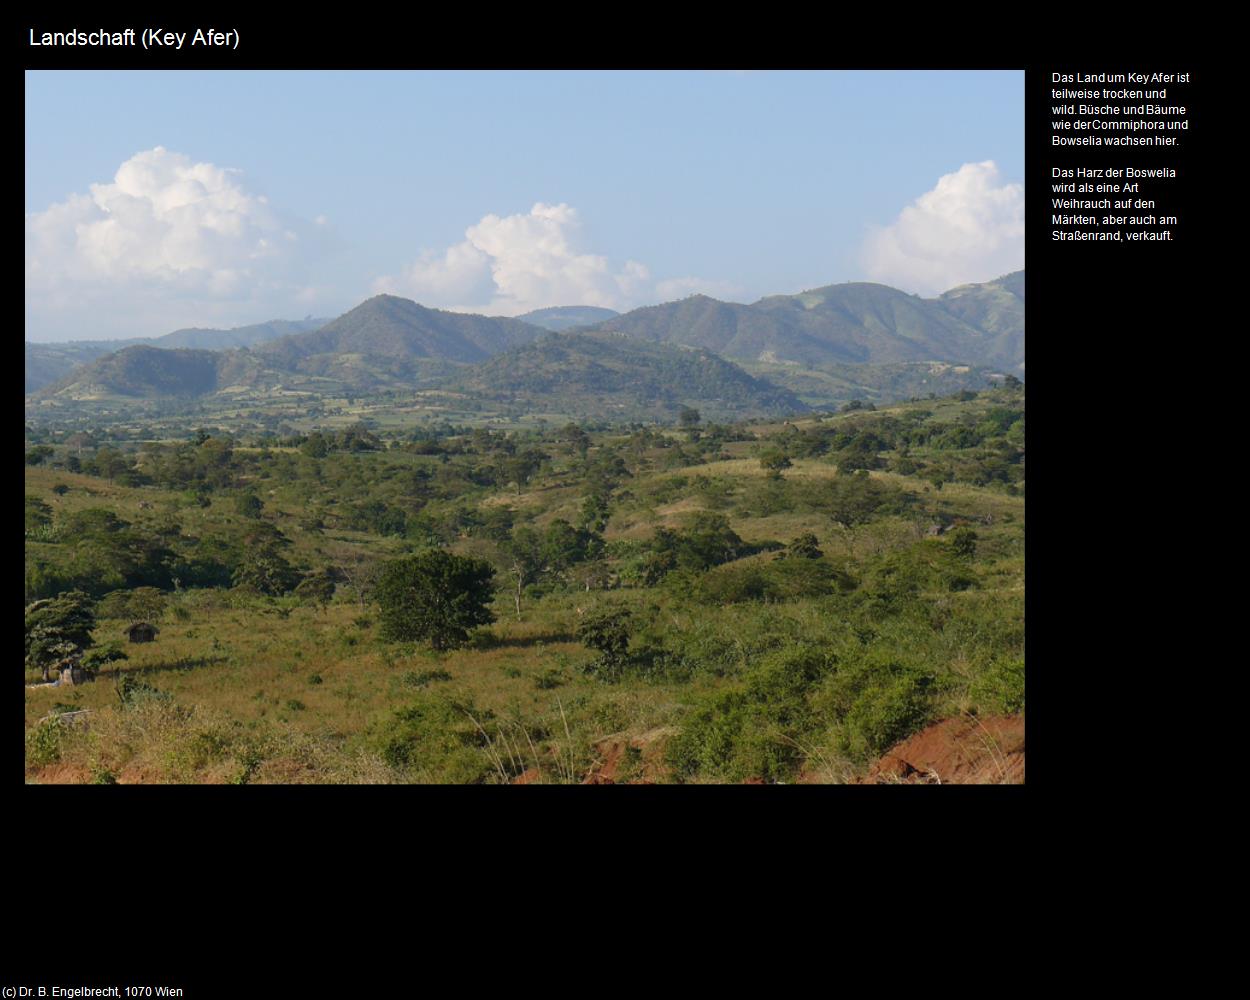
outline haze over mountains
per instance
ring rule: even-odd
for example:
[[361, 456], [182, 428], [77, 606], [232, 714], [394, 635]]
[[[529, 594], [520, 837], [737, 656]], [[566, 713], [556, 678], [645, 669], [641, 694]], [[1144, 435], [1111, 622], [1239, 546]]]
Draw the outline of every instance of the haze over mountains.
[[596, 325], [596, 330], [621, 332], [636, 338], [703, 347], [733, 359], [810, 364], [847, 363], [882, 363], [935, 360], [1017, 368], [1023, 361], [1023, 271], [985, 284], [960, 286], [936, 300], [926, 300], [877, 283], [848, 283], [814, 289], [795, 295], [769, 296], [751, 305], [728, 304], [702, 295], [634, 311]]
[[[985, 283], [961, 286], [928, 300], [883, 285], [852, 282], [767, 298], [750, 305], [723, 302], [700, 295], [623, 314], [584, 305], [542, 310], [515, 319], [448, 312], [389, 295], [377, 295], [332, 321], [276, 321], [231, 331], [185, 330], [110, 353], [43, 385], [39, 399], [199, 397], [212, 394], [279, 387], [317, 393], [400, 391], [438, 386], [542, 409], [558, 397], [570, 412], [589, 408], [597, 395], [615, 405], [632, 390], [641, 409], [658, 413], [701, 403], [711, 410], [763, 414], [802, 410], [803, 404], [780, 384], [790, 373], [854, 371], [857, 366], [911, 365], [924, 372], [927, 361], [1020, 374], [1024, 358], [1023, 271]], [[59, 350], [62, 367], [76, 345], [27, 345], [27, 390], [53, 372], [57, 362], [40, 353]], [[734, 362], [753, 366], [753, 376]]]
[[248, 347], [285, 336], [314, 330], [327, 323], [329, 319], [309, 317], [303, 320], [277, 320], [230, 329], [186, 328], [155, 338], [134, 338], [123, 340], [88, 340], [53, 343], [25, 343], [25, 393], [31, 393], [66, 376], [76, 367], [132, 346], [142, 346], [164, 349], [184, 348], [217, 351], [231, 348]]
[[584, 306], [570, 306], [568, 307], [554, 307], [532, 311], [515, 317], [520, 320], [553, 331], [563, 331], [578, 327], [596, 324], [620, 315], [614, 310], [600, 307]]
[[744, 416], [778, 416], [805, 411], [809, 407], [790, 392], [748, 373], [708, 350], [642, 342], [619, 334], [596, 332], [548, 333], [532, 343], [479, 364], [448, 384], [449, 389], [534, 412], [551, 411], [601, 419], [621, 415], [625, 419], [672, 419], [683, 405], [696, 404], [704, 416], [718, 420]]

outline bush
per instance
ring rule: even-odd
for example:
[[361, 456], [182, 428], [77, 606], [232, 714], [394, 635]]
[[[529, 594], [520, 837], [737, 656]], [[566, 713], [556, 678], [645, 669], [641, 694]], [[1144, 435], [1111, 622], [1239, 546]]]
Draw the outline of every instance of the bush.
[[592, 672], [615, 676], [620, 674], [627, 661], [627, 653], [631, 632], [631, 612], [624, 608], [611, 608], [589, 613], [579, 622], [576, 632], [578, 638], [584, 645], [600, 653], [600, 657], [592, 666]]
[[248, 550], [243, 562], [237, 567], [231, 577], [232, 583], [236, 586], [251, 588], [259, 593], [272, 596], [279, 596], [293, 589], [300, 582], [300, 575], [275, 548], [266, 546], [255, 550]]
[[128, 660], [128, 656], [120, 647], [119, 643], [113, 642], [106, 646], [91, 650], [85, 654], [81, 661], [82, 667], [92, 673], [97, 673], [104, 666], [109, 663]]
[[61, 743], [64, 730], [58, 719], [52, 718], [42, 722], [26, 732], [25, 741], [25, 759], [28, 766], [39, 767], [59, 761], [61, 754]]
[[930, 717], [935, 679], [931, 673], [893, 661], [881, 663], [869, 655], [863, 659], [839, 667], [824, 685], [816, 701], [821, 710], [837, 724], [837, 749], [851, 759], [862, 762], [879, 755], [923, 726]]
[[556, 688], [562, 686], [567, 683], [567, 678], [563, 671], [556, 668], [549, 668], [535, 677], [535, 687], [540, 690], [547, 690]]
[[98, 603], [96, 611], [98, 617], [158, 622], [163, 617], [167, 607], [168, 599], [165, 593], [154, 587], [138, 587], [131, 589], [110, 591]]
[[982, 709], [1007, 714], [1019, 713], [1025, 707], [1025, 671], [1023, 659], [997, 659], [973, 682], [970, 693]]
[[817, 683], [834, 667], [833, 657], [825, 650], [809, 647], [793, 647], [763, 658], [747, 675], [742, 686], [713, 696], [694, 711], [666, 748], [666, 759], [679, 777], [701, 776], [733, 782], [755, 777], [773, 781], [791, 779], [803, 761], [802, 745], [820, 721], [811, 708], [810, 696]]
[[793, 558], [820, 559], [824, 554], [819, 547], [818, 539], [811, 533], [806, 533], [794, 539], [782, 552], [778, 554], [777, 558]]
[[419, 689], [428, 686], [431, 682], [452, 680], [452, 675], [446, 670], [439, 668], [429, 670], [419, 671], [408, 670], [401, 676], [402, 682], [405, 686]]
[[170, 694], [163, 692], [132, 674], [124, 674], [118, 682], [116, 690], [122, 706], [126, 708], [133, 708], [150, 702], [169, 703], [173, 700]]
[[753, 601], [782, 602], [822, 596], [853, 589], [855, 581], [823, 559], [806, 559], [800, 558], [761, 563], [735, 564], [719, 567], [702, 574], [679, 573], [670, 577], [667, 587], [670, 591], [701, 603], [726, 605]]
[[972, 558], [975, 553], [978, 536], [974, 530], [964, 527], [960, 527], [950, 534], [951, 546], [956, 554], [965, 558]]
[[426, 697], [394, 712], [391, 717], [374, 728], [370, 738], [371, 744], [387, 764], [396, 768], [419, 768], [422, 781], [442, 783], [469, 784], [484, 782], [493, 769], [484, 748], [486, 742], [472, 718], [484, 722], [490, 718], [490, 713], [476, 711], [472, 705], [460, 706], [443, 698]]

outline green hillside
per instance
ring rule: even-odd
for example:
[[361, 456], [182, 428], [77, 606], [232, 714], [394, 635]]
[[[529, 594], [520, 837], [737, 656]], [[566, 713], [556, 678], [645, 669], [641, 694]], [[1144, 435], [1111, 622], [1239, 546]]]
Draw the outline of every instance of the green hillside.
[[578, 334], [550, 334], [529, 345], [507, 353], [478, 366], [450, 385], [455, 390], [540, 411], [617, 420], [674, 420], [683, 406], [692, 406], [709, 417], [779, 415], [804, 411], [808, 408], [792, 394], [756, 377], [710, 352], [642, 342], [619, 335], [582, 333]]
[[802, 365], [743, 361], [739, 364], [747, 371], [793, 393], [812, 408], [823, 410], [838, 410], [855, 400], [876, 405], [884, 405], [906, 400], [946, 395], [963, 390], [979, 390], [1002, 381], [1006, 373], [985, 367], [953, 364], [945, 362], [907, 362], [888, 364], [840, 364]]
[[80, 341], [60, 343], [33, 343], [28, 340], [25, 344], [25, 365], [24, 392], [29, 394], [62, 379], [79, 366], [88, 364], [104, 355], [120, 349], [125, 345], [120, 342], [102, 341]]
[[1000, 363], [1023, 367], [1024, 356], [1024, 271], [1019, 271], [987, 283], [963, 285], [945, 292], [937, 301], [947, 311], [961, 320], [986, 332], [991, 337], [988, 353]]
[[541, 334], [541, 329], [513, 319], [447, 312], [426, 308], [408, 299], [379, 294], [315, 331], [281, 339], [259, 347], [257, 353], [286, 369], [313, 372], [326, 365], [327, 355], [358, 355], [399, 374], [420, 359], [470, 363], [481, 361], [509, 348], [529, 342]]
[[282, 337], [317, 329], [328, 320], [310, 318], [295, 321], [277, 320], [230, 329], [186, 328], [155, 338], [133, 338], [122, 340], [87, 340], [58, 343], [25, 343], [25, 393], [31, 393], [66, 378], [77, 367], [88, 364], [106, 355], [134, 346], [170, 349], [183, 348], [218, 351], [251, 346]]
[[[960, 364], [1015, 367], [1023, 361], [1023, 302], [1010, 291], [1022, 285], [1022, 272], [986, 286], [965, 286], [938, 300], [923, 299], [883, 285], [867, 283], [846, 283], [808, 290], [797, 295], [769, 296], [751, 305], [725, 303], [699, 294], [677, 302], [635, 310], [594, 326], [595, 330], [617, 332], [648, 340], [706, 348], [733, 359], [809, 365], [941, 361]], [[1020, 305], [1017, 311], [1010, 308], [1003, 295]]]
[[[99, 420], [92, 428], [27, 429], [25, 479], [25, 781], [38, 784], [277, 783], [873, 783], [876, 763], [899, 742], [951, 719], [969, 727], [969, 739], [951, 748], [961, 759], [892, 774], [945, 786], [961, 783], [964, 755], [981, 754], [988, 768], [976, 783], [1023, 781], [1007, 760], [1024, 746], [995, 739], [1005, 716], [1020, 729], [1025, 705], [1025, 388], [1011, 386], [832, 416], [678, 428], [588, 428], [559, 424], [513, 431], [412, 418], [402, 427], [339, 424], [285, 434], [235, 436], [204, 429], [164, 436]], [[494, 571], [490, 584], [468, 593], [490, 616], [451, 645], [391, 633], [397, 603], [389, 572], [442, 553]], [[39, 646], [52, 601], [85, 607], [73, 642], [96, 681], [55, 687], [41, 682], [56, 647]], [[131, 643], [128, 631], [138, 620], [156, 625], [155, 642]]]
[[213, 393], [221, 386], [223, 374], [240, 368], [238, 361], [221, 352], [181, 349], [166, 350], [145, 346], [133, 346], [107, 355], [77, 369], [63, 380], [44, 389], [40, 395], [76, 399], [106, 398], [112, 396], [147, 398], [160, 396], [193, 397]]
[[222, 350], [240, 347], [250, 347], [283, 337], [312, 331], [326, 324], [327, 318], [310, 318], [293, 321], [277, 320], [224, 330], [207, 328], [187, 328], [178, 330], [153, 340], [151, 346], [166, 348], [184, 348], [214, 350]]

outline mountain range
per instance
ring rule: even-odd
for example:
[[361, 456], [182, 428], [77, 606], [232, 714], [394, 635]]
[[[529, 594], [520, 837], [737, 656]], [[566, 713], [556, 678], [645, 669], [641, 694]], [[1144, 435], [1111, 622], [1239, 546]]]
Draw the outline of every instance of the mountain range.
[[164, 349], [186, 348], [216, 351], [251, 346], [290, 335], [314, 330], [327, 323], [329, 319], [309, 317], [303, 320], [276, 320], [230, 329], [186, 328], [155, 338], [133, 338], [122, 340], [87, 340], [56, 343], [25, 343], [25, 392], [30, 393], [63, 378], [77, 367], [126, 348], [136, 346]]
[[614, 310], [600, 307], [584, 306], [572, 306], [570, 307], [554, 307], [537, 310], [520, 315], [516, 319], [553, 331], [563, 331], [578, 327], [596, 324], [620, 315]]
[[[291, 387], [322, 393], [401, 391], [433, 386], [540, 408], [559, 395], [569, 405], [561, 412], [594, 412], [593, 400], [634, 392], [645, 411], [667, 412], [680, 405], [702, 406], [712, 412], [772, 413], [804, 406], [786, 387], [787, 376], [836, 373], [836, 380], [893, 386], [905, 394], [926, 383], [934, 362], [983, 379], [981, 368], [1022, 373], [1024, 357], [1024, 288], [1023, 271], [988, 282], [961, 286], [929, 300], [875, 283], [848, 283], [764, 298], [750, 305], [723, 302], [701, 295], [620, 314], [586, 305], [543, 310], [515, 319], [439, 311], [392, 295], [376, 295], [334, 320], [277, 321], [230, 331], [186, 330], [118, 349], [37, 388], [39, 399], [199, 397], [216, 393]], [[60, 349], [63, 364], [72, 345], [27, 344], [27, 387], [50, 374], [53, 366], [31, 349]], [[880, 366], [891, 366], [888, 378], [874, 374]]]
[[986, 284], [960, 286], [935, 299], [923, 299], [878, 283], [846, 283], [814, 289], [795, 295], [768, 296], [749, 306], [723, 302], [701, 295], [637, 310], [595, 325], [596, 330], [624, 333], [635, 338], [706, 348], [731, 359], [810, 365], [846, 363], [887, 363], [934, 360], [1016, 368], [1023, 362], [1023, 271]]
[[797, 396], [704, 349], [643, 342], [620, 334], [597, 332], [549, 333], [531, 343], [473, 367], [447, 384], [446, 389], [530, 413], [553, 412], [585, 418], [673, 420], [684, 406], [695, 406], [706, 418], [717, 420], [762, 416], [778, 416], [810, 409]]

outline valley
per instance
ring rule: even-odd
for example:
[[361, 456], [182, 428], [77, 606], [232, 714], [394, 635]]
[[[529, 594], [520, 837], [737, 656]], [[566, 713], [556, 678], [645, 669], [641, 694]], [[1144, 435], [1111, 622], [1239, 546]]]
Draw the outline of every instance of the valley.
[[446, 312], [384, 294], [310, 330], [277, 321], [231, 331], [187, 331], [88, 357], [83, 345], [27, 345], [43, 385], [27, 395], [25, 440], [26, 780], [33, 783], [1015, 783], [1023, 780], [1024, 441], [1023, 274], [922, 299], [873, 284], [836, 285], [741, 306], [698, 296], [622, 314], [585, 307], [554, 308], [515, 319]]

